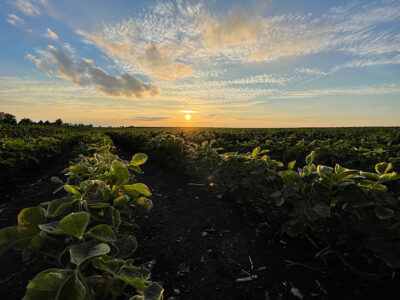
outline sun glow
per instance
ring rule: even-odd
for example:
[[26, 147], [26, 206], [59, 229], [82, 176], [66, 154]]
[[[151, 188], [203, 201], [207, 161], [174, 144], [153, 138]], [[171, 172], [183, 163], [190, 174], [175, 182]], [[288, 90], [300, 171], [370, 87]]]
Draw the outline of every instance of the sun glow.
[[186, 114], [185, 117], [186, 120], [190, 120], [191, 119], [191, 115], [190, 114]]

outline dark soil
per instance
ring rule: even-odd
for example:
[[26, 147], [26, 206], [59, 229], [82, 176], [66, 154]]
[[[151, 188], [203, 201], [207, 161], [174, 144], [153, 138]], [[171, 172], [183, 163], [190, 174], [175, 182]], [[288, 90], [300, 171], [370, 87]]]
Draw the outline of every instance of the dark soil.
[[[400, 299], [399, 276], [376, 279], [357, 275], [344, 266], [342, 261], [334, 255], [327, 256], [329, 268], [322, 270], [310, 269], [323, 266], [322, 261], [316, 261], [313, 257], [320, 250], [313, 247], [309, 242], [278, 236], [274, 236], [266, 224], [251, 224], [255, 219], [245, 215], [228, 199], [221, 199], [207, 191], [204, 187], [191, 184], [196, 182], [192, 179], [149, 160], [142, 168], [143, 172], [137, 179], [152, 188], [152, 198], [154, 206], [148, 216], [140, 217], [137, 221], [142, 229], [137, 234], [139, 246], [134, 256], [137, 264], [154, 264], [152, 280], [162, 282], [165, 289], [165, 299], [300, 299], [368, 299]], [[120, 155], [127, 160], [132, 155], [125, 152]], [[306, 265], [295, 265], [289, 261]], [[252, 280], [237, 282], [246, 278]]]
[[[0, 186], [0, 193], [1, 197], [0, 206], [0, 228], [17, 224], [17, 215], [23, 208], [35, 206], [43, 202], [55, 199], [55, 195], [53, 193], [57, 186], [49, 181], [52, 176], [61, 176], [60, 172], [68, 166], [68, 161], [77, 155], [68, 151], [59, 156], [48, 161], [48, 164], [42, 165], [34, 170], [28, 170], [19, 177], [15, 177], [7, 183], [2, 182]], [[21, 299], [25, 293], [25, 288], [29, 280], [41, 271], [49, 267], [42, 262], [27, 266], [23, 264], [20, 252], [10, 250], [0, 257], [0, 299]], [[57, 196], [62, 195], [63, 191], [60, 191]]]
[[[282, 299], [360, 299], [400, 299], [398, 274], [394, 273], [394, 279], [384, 278], [374, 280], [355, 274], [343, 265], [342, 261], [334, 256], [329, 257], [329, 269], [321, 270], [309, 269], [321, 265], [321, 261], [315, 261], [312, 256], [319, 251], [307, 242], [274, 235], [268, 225], [245, 215], [238, 207], [227, 199], [220, 199], [201, 186], [193, 184], [196, 180], [161, 166], [151, 160], [142, 167], [143, 173], [138, 176], [139, 181], [148, 185], [152, 190], [154, 207], [148, 215], [140, 216], [137, 221], [142, 229], [136, 233], [139, 245], [134, 257], [137, 264], [145, 264], [152, 269], [152, 280], [162, 282], [165, 289], [165, 299], [263, 299], [267, 300]], [[40, 170], [26, 182], [17, 182], [1, 189], [2, 201], [0, 205], [0, 227], [16, 224], [16, 216], [22, 208], [36, 205], [42, 202], [54, 199], [53, 191], [57, 186], [50, 182], [50, 176], [57, 176], [68, 164], [71, 154], [65, 154], [56, 161]], [[10, 251], [0, 258], [0, 299], [22, 299], [27, 282], [47, 266], [43, 262], [27, 268], [21, 263], [21, 254]], [[125, 151], [120, 153], [122, 158], [131, 158], [131, 153]], [[305, 265], [294, 265], [287, 261], [292, 261]]]

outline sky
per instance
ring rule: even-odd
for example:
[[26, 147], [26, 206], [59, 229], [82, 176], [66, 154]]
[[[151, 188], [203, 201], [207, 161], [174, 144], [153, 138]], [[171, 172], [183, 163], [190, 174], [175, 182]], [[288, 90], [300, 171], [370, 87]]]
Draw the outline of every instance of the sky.
[[[19, 119], [27, 117], [35, 121], [61, 119], [65, 122], [110, 126], [131, 126], [274, 127], [342, 126], [400, 126], [400, 1], [337, 1], [293, 0], [215, 1], [81, 0], [1, 0], [0, 5], [0, 111], [11, 113]], [[190, 121], [185, 118], [186, 114], [192, 115]]]

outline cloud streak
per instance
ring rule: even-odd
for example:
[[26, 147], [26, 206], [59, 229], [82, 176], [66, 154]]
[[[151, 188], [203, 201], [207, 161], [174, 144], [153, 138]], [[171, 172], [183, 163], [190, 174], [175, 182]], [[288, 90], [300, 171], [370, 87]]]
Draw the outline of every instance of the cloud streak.
[[39, 15], [41, 14], [41, 10], [43, 7], [47, 7], [47, 0], [16, 0], [14, 4], [18, 9], [26, 15], [31, 16]]
[[50, 45], [45, 53], [43, 53], [39, 59], [28, 53], [27, 58], [35, 63], [37, 67], [41, 69], [49, 75], [55, 76], [74, 83], [82, 87], [86, 87], [92, 85], [96, 87], [102, 94], [112, 97], [134, 99], [141, 99], [153, 97], [160, 95], [161, 91], [158, 87], [152, 84], [145, 84], [139, 79], [129, 74], [124, 73], [119, 76], [113, 76], [94, 64], [93, 61], [82, 58], [78, 58], [76, 64], [71, 55], [66, 49], [58, 49]]

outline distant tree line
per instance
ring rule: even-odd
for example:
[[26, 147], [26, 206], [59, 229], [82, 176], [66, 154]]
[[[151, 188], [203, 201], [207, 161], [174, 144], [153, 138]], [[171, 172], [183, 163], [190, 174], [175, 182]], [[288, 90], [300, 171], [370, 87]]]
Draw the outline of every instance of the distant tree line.
[[62, 119], [59, 118], [53, 122], [51, 122], [47, 120], [43, 122], [42, 120], [35, 122], [28, 118], [22, 118], [18, 123], [15, 116], [11, 114], [3, 112], [0, 112], [0, 124], [7, 124], [14, 125], [18, 124], [23, 125], [36, 125], [34, 124], [41, 125], [46, 125], [67, 126], [77, 126], [82, 127], [84, 126], [91, 127], [94, 125], [90, 124], [87, 125], [82, 123], [77, 124], [67, 123], [63, 123]]

